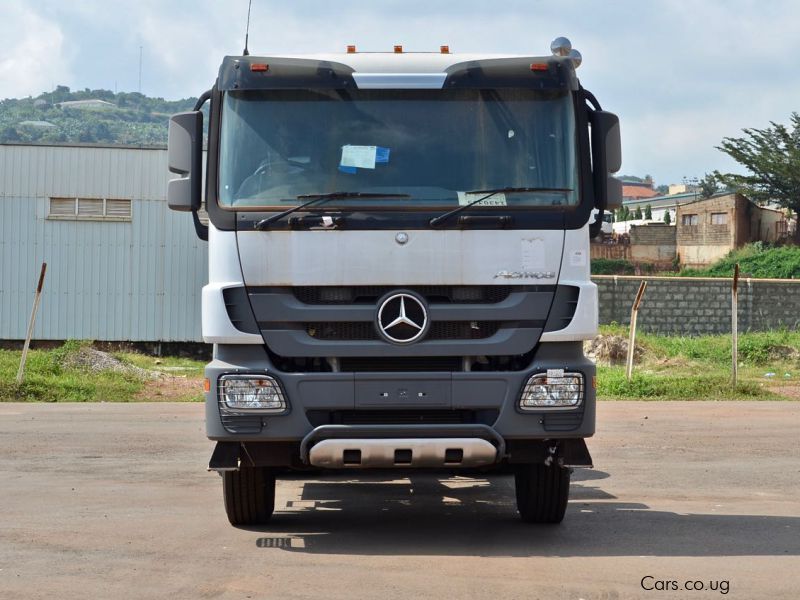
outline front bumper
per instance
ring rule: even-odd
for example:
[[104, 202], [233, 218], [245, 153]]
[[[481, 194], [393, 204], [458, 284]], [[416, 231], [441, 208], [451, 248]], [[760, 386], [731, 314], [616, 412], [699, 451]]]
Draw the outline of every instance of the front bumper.
[[[345, 413], [352, 415], [383, 414], [404, 414], [415, 415], [456, 413], [482, 416], [494, 431], [505, 440], [534, 440], [589, 437], [595, 432], [595, 365], [583, 355], [581, 342], [540, 343], [528, 369], [521, 371], [474, 372], [401, 372], [381, 373], [365, 372], [287, 373], [276, 371], [262, 346], [216, 346], [214, 359], [205, 369], [211, 387], [206, 396], [206, 425], [208, 438], [218, 441], [276, 442], [300, 442], [321, 423], [312, 421], [312, 416]], [[232, 417], [221, 414], [218, 400], [217, 383], [219, 376], [229, 373], [251, 373], [268, 374], [279, 381], [290, 407], [284, 414]], [[582, 373], [585, 381], [583, 403], [578, 408], [519, 411], [518, 404], [520, 393], [530, 375], [548, 369], [562, 369]]]

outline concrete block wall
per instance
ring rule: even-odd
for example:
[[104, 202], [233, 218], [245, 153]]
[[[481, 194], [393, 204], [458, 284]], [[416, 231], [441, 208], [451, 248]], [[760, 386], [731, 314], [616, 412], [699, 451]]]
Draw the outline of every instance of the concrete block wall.
[[[598, 285], [600, 323], [629, 324], [631, 306], [641, 281], [646, 279], [648, 284], [638, 318], [638, 327], [645, 332], [682, 335], [704, 335], [729, 333], [731, 328], [731, 280], [722, 278], [683, 278], [616, 276], [594, 276], [593, 281]], [[778, 328], [800, 329], [800, 280], [740, 279], [738, 306], [739, 331], [760, 331]]]

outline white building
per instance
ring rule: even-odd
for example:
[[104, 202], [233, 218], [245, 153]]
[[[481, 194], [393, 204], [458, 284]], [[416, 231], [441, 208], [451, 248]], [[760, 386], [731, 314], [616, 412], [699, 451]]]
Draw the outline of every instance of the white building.
[[168, 174], [166, 149], [96, 146], [0, 145], [0, 340], [23, 340], [42, 261], [49, 265], [33, 339], [46, 340], [83, 339], [118, 341], [201, 341], [200, 291], [207, 279], [207, 258], [204, 243], [195, 236], [192, 219], [167, 209], [165, 197]]

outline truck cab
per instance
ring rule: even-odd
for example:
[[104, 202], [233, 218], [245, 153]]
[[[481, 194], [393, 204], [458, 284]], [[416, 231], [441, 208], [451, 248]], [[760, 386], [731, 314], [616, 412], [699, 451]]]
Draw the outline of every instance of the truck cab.
[[[169, 207], [192, 212], [198, 234], [208, 240], [209, 280], [202, 293], [203, 338], [213, 346], [213, 360], [206, 366], [206, 430], [216, 445], [208, 468], [221, 472], [226, 513], [232, 525], [263, 524], [273, 513], [276, 476], [292, 471], [352, 472], [379, 469], [514, 473], [518, 511], [525, 522], [556, 523], [564, 519], [572, 467], [592, 466], [585, 440], [595, 432], [595, 365], [584, 356], [582, 344], [597, 331], [597, 291], [589, 276], [589, 239], [598, 234], [604, 212], [620, 204], [620, 185], [611, 175], [620, 168], [619, 121], [579, 84], [575, 70], [579, 60], [566, 39], [558, 38], [550, 56], [496, 56], [406, 52], [360, 53], [353, 47], [338, 55], [224, 57], [214, 88], [202, 96], [195, 110], [172, 117], [169, 133]], [[210, 101], [205, 166], [202, 103]], [[205, 227], [197, 216], [203, 205], [210, 221]]]

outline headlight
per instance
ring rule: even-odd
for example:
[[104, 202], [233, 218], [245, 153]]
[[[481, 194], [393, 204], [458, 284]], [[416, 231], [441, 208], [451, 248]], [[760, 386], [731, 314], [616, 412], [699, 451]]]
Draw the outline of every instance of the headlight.
[[278, 382], [273, 377], [258, 375], [224, 375], [219, 378], [218, 390], [221, 409], [228, 412], [239, 413], [278, 413], [286, 411], [287, 405]]
[[536, 374], [530, 377], [522, 392], [519, 403], [519, 409], [526, 411], [553, 408], [576, 408], [582, 404], [584, 389], [584, 376], [580, 373], [567, 373], [559, 372], [555, 377], [546, 373]]

